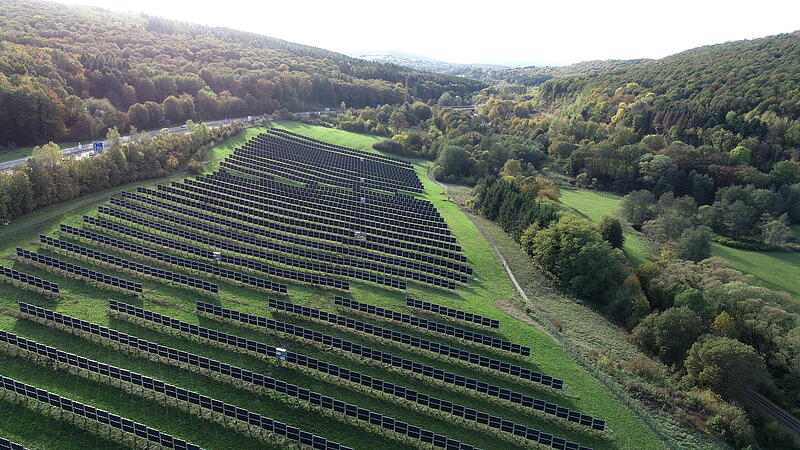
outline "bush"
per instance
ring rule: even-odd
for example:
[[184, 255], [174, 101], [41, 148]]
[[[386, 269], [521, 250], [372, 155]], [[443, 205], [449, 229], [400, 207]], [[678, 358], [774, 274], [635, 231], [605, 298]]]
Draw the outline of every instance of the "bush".
[[738, 448], [742, 448], [746, 447], [754, 442], [754, 430], [744, 410], [737, 406], [729, 404], [721, 404], [719, 409], [706, 423], [707, 428], [721, 439]]

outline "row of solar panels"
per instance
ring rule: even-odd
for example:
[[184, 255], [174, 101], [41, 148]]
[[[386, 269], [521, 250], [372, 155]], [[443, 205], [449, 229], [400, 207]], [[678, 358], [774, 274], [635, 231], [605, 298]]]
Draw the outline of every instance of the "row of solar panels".
[[[461, 274], [450, 272], [448, 268], [461, 273], [472, 274], [472, 268], [451, 261], [408, 252], [404, 252], [409, 256], [417, 256], [419, 262], [354, 248], [304, 238], [254, 227], [241, 223], [187, 210], [186, 214], [204, 221], [200, 222], [151, 208], [112, 196], [110, 204], [139, 213], [135, 215], [100, 206], [98, 212], [133, 222], [130, 218], [146, 215], [183, 226], [248, 244], [303, 256], [305, 250], [268, 241], [227, 229], [232, 228], [278, 241], [354, 257], [430, 273], [466, 283], [467, 277], [457, 278]], [[221, 228], [208, 225], [205, 221], [213, 222], [227, 228]], [[315, 252], [319, 260], [325, 260], [324, 254]], [[136, 222], [148, 226], [144, 223]]]
[[[241, 204], [251, 205], [256, 208], [285, 214], [289, 210], [313, 216], [324, 217], [326, 221], [319, 220], [323, 223], [349, 229], [360, 229], [367, 232], [371, 229], [393, 233], [413, 235], [436, 239], [451, 235], [445, 224], [437, 223], [433, 226], [425, 225], [405, 219], [389, 219], [377, 217], [370, 213], [366, 212], [339, 210], [333, 208], [321, 209], [321, 205], [304, 201], [300, 199], [262, 192], [241, 186], [230, 186], [218, 183], [210, 183], [196, 180], [186, 179], [183, 183], [173, 182], [172, 187], [208, 195], [215, 195], [221, 198], [233, 198]], [[264, 208], [265, 204], [279, 209]], [[392, 235], [380, 234], [386, 236]]]
[[0, 437], [0, 450], [27, 450], [27, 448], [21, 445], [11, 441], [5, 438]]
[[294, 140], [311, 142], [326, 148], [330, 148], [337, 151], [365, 158], [371, 158], [384, 163], [397, 165], [398, 167], [412, 168], [410, 163], [402, 159], [381, 154], [364, 151], [329, 143], [313, 138], [286, 130], [277, 128], [270, 128], [266, 132], [290, 138]]
[[263, 134], [253, 138], [236, 151], [246, 151], [255, 152], [267, 158], [292, 164], [312, 173], [330, 176], [340, 179], [359, 179], [371, 187], [387, 191], [405, 191], [418, 192], [422, 191], [422, 186], [415, 172], [411, 169], [376, 163], [368, 159], [343, 155], [312, 145], [287, 140], [280, 137]]
[[451, 326], [391, 310], [360, 302], [347, 298], [336, 296], [334, 298], [335, 304], [341, 306], [369, 314], [421, 328], [430, 331], [496, 348], [525, 356], [530, 356], [531, 351], [530, 347], [523, 346], [501, 339], [473, 332], [473, 331]]
[[290, 302], [269, 298], [269, 307], [299, 315], [313, 318], [360, 332], [428, 351], [434, 353], [463, 361], [510, 375], [514, 377], [539, 383], [558, 389], [563, 389], [563, 381], [541, 373], [525, 368], [446, 345], [430, 341], [413, 336], [333, 314], [317, 309], [294, 304]]
[[[218, 239], [142, 218], [143, 217], [101, 207], [99, 212], [155, 230], [188, 240], [230, 251], [273, 261], [282, 261], [288, 265], [331, 274], [341, 275], [345, 274], [342, 268], [309, 261], [293, 259], [272, 254], [261, 249], [263, 248], [291, 254], [304, 258], [355, 268], [390, 274], [436, 285], [438, 279], [400, 268], [349, 258], [334, 254], [313, 251], [277, 243], [197, 223], [188, 219], [161, 217], [179, 224], [204, 231], [214, 235], [243, 242], [257, 247], [237, 245], [227, 240]], [[352, 277], [405, 290], [405, 282], [354, 270]], [[102, 219], [84, 216], [85, 223], [124, 234], [128, 234], [120, 224]], [[468, 277], [434, 267], [438, 273], [448, 274], [458, 281], [466, 282]], [[423, 266], [417, 263], [408, 262], [416, 266]]]
[[365, 234], [418, 243], [431, 246], [454, 249], [443, 245], [447, 243], [456, 243], [455, 237], [435, 233], [387, 226], [390, 230], [372, 227], [352, 220], [331, 219], [326, 217], [329, 213], [315, 209], [306, 209], [298, 213], [299, 208], [289, 208], [285, 202], [273, 201], [242, 193], [231, 195], [227, 193], [222, 193], [220, 188], [207, 189], [190, 185], [182, 185], [173, 183], [173, 187], [158, 185], [158, 190], [164, 192], [224, 207], [252, 215], [295, 226], [300, 226], [330, 233], [351, 236], [355, 230]]
[[510, 402], [537, 411], [563, 418], [571, 422], [601, 430], [605, 429], [605, 421], [561, 406], [504, 388], [442, 370], [407, 359], [361, 345], [357, 343], [332, 336], [300, 326], [238, 311], [198, 301], [195, 308], [200, 312], [273, 332], [284, 333], [336, 348], [349, 353], [376, 361], [420, 375]]
[[[128, 242], [62, 224], [60, 228], [61, 232], [67, 233], [85, 240], [90, 240], [125, 252], [134, 254], [178, 267], [209, 274], [223, 279], [230, 280], [250, 286], [278, 293], [287, 293], [287, 288], [285, 284], [281, 284], [222, 268], [216, 265], [178, 257], [173, 255], [159, 252], [152, 249]], [[67, 242], [40, 235], [40, 241], [48, 245], [95, 259], [102, 259], [102, 253]], [[187, 247], [188, 245], [180, 244]]]
[[350, 162], [343, 162], [329, 152], [312, 149], [303, 149], [296, 145], [275, 139], [268, 141], [261, 140], [257, 137], [233, 152], [239, 155], [244, 154], [260, 163], [272, 166], [279, 165], [288, 165], [296, 169], [296, 173], [303, 173], [307, 176], [311, 175], [324, 178], [331, 184], [344, 183], [356, 181], [365, 187], [392, 192], [399, 191], [422, 192], [422, 188], [413, 172], [409, 171], [384, 171], [380, 173], [374, 168], [361, 167], [364, 163], [358, 160]]
[[463, 311], [411, 298], [407, 298], [406, 301], [407, 306], [450, 317], [460, 320], [474, 323], [492, 328], [499, 328], [499, 321], [495, 319], [491, 319], [486, 317]]
[[[429, 396], [411, 389], [385, 381], [304, 355], [286, 351], [286, 361], [346, 380], [435, 410], [440, 411], [536, 442], [540, 442], [542, 432], [538, 430], [445, 400]], [[114, 302], [111, 308], [122, 313], [191, 334], [191, 324], [120, 302]], [[214, 334], [209, 330], [207, 339], [229, 345], [264, 356], [270, 356], [271, 351], [279, 351], [274, 347], [267, 346], [266, 354], [259, 349], [265, 344], [222, 333]], [[555, 439], [559, 439], [565, 445], [565, 440], [548, 434], [545, 440], [551, 443]], [[580, 448], [575, 444], [571, 448]]]
[[0, 267], [0, 276], [2, 276], [21, 283], [26, 284], [45, 291], [57, 294], [60, 293], [59, 285], [44, 279], [30, 275], [20, 271], [6, 267]]
[[187, 450], [199, 450], [200, 447], [134, 421], [92, 406], [63, 397], [54, 393], [20, 382], [8, 377], [0, 375], [0, 388], [76, 415], [112, 427], [170, 449]]
[[76, 265], [62, 261], [52, 257], [33, 252], [20, 248], [16, 248], [16, 253], [19, 257], [44, 265], [68, 272], [77, 276], [118, 288], [138, 293], [142, 293], [142, 285], [119, 278], [108, 275]]
[[[267, 228], [297, 235], [362, 247], [373, 250], [405, 257], [418, 258], [409, 255], [415, 255], [419, 253], [451, 259], [455, 261], [466, 262], [466, 257], [459, 253], [451, 252], [444, 249], [423, 246], [403, 241], [396, 241], [379, 237], [370, 236], [363, 240], [352, 237], [319, 232], [298, 227], [292, 227], [254, 217], [238, 212], [201, 203], [184, 198], [172, 196], [161, 192], [139, 188], [138, 190], [151, 196], [170, 201], [166, 202], [125, 191], [121, 193], [122, 197], [192, 216], [201, 216], [206, 220], [214, 222], [222, 217], [228, 217], [240, 222], [247, 222], [262, 228]], [[186, 205], [193, 208], [213, 213], [214, 219], [205, 219], [208, 216], [178, 205]]]
[[[111, 309], [125, 315], [169, 327], [178, 331], [212, 341], [235, 347], [248, 352], [252, 352], [264, 357], [282, 357], [276, 347], [187, 323], [124, 303], [111, 300], [109, 304]], [[337, 411], [348, 415], [414, 438], [427, 443], [435, 443], [427, 439], [436, 439], [447, 448], [473, 448], [467, 445], [440, 435], [436, 435], [413, 426], [353, 405], [349, 405], [329, 397], [317, 396], [322, 403], [316, 403], [312, 400], [302, 399], [324, 407], [336, 403], [340, 404], [342, 409]], [[336, 366], [332, 365], [310, 358], [297, 358], [293, 352], [285, 352], [284, 356], [294, 364], [300, 365], [300, 361], [310, 364], [313, 359], [315, 366], [322, 368], [327, 367], [332, 375]], [[286, 386], [292, 386], [295, 391], [302, 388], [291, 385]], [[416, 436], [409, 434], [412, 430]], [[286, 393], [292, 396], [292, 391]], [[311, 367], [309, 364], [303, 367]]]
[[370, 214], [374, 220], [405, 220], [412, 219], [424, 225], [435, 227], [447, 227], [444, 220], [435, 209], [423, 212], [410, 211], [405, 209], [402, 204], [387, 202], [382, 198], [373, 198], [364, 193], [355, 198], [348, 195], [332, 192], [312, 186], [295, 186], [264, 178], [257, 179], [245, 178], [223, 170], [211, 174], [201, 175], [196, 179], [204, 182], [224, 185], [229, 187], [249, 189], [251, 193], [261, 193], [288, 198], [306, 205], [312, 204], [325, 206], [337, 210], [341, 213], [351, 214], [356, 212], [364, 214]]
[[253, 386], [273, 391], [306, 401], [316, 406], [352, 417], [400, 434], [441, 448], [463, 450], [476, 450], [473, 446], [465, 444], [416, 426], [370, 411], [286, 382], [215, 360], [151, 342], [89, 322], [20, 302], [20, 311], [34, 317], [67, 327], [73, 330], [86, 332], [147, 353], [160, 360], [165, 359], [191, 367], [197, 370], [207, 371], [226, 376]]
[[218, 293], [218, 286], [200, 279], [192, 278], [181, 274], [168, 271], [100, 252], [68, 242], [55, 239], [44, 235], [40, 235], [40, 242], [51, 247], [99, 261], [103, 263], [133, 272], [159, 279], [163, 279], [172, 282], [185, 285], [190, 287], [214, 293]]
[[299, 443], [323, 450], [349, 450], [349, 448], [308, 432], [225, 402], [134, 372], [73, 354], [0, 330], [0, 341], [37, 355], [46, 357], [56, 362], [131, 384], [140, 388], [200, 407], [201, 409], [225, 416]]

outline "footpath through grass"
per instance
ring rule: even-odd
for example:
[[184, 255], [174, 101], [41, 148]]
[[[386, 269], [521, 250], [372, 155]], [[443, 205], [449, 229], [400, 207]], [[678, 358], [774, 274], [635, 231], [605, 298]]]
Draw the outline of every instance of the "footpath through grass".
[[[406, 295], [492, 317], [502, 321], [499, 336], [533, 348], [533, 355], [515, 363], [564, 379], [568, 396], [553, 394], [417, 353], [267, 310], [265, 294], [213, 280], [220, 285], [221, 296], [204, 295], [79, 261], [78, 264], [144, 283], [146, 298], [137, 299], [9, 260], [16, 246], [37, 250], [39, 233], [53, 235], [60, 222], [79, 226], [84, 214], [94, 215], [95, 207], [116, 191], [136, 187], [129, 185], [33, 213], [0, 230], [0, 263], [60, 283], [64, 296], [56, 302], [0, 282], [0, 308], [15, 309], [18, 300], [31, 302], [167, 345], [197, 353], [286, 380], [484, 448], [517, 448], [513, 444], [468, 425], [454, 423], [326, 380], [250, 357], [164, 334], [109, 317], [105, 311], [108, 298], [126, 300], [174, 317], [291, 349], [415, 389], [541, 429], [595, 448], [651, 449], [664, 447], [656, 435], [613, 397], [598, 381], [573, 362], [548, 334], [536, 327], [529, 319], [497, 307], [514, 301], [515, 291], [497, 259], [475, 226], [427, 175], [427, 163], [415, 163], [426, 192], [421, 196], [433, 202], [449, 225], [475, 272], [474, 280], [452, 293], [410, 282], [406, 293], [351, 281], [351, 296], [358, 301], [409, 312], [404, 305]], [[197, 300], [296, 323], [437, 367], [513, 389], [606, 419], [609, 432], [606, 438], [588, 434], [478, 398], [465, 395], [403, 375], [380, 369], [292, 340], [202, 318], [191, 312]], [[134, 370], [227, 401], [357, 448], [403, 448], [398, 442], [305, 409], [297, 408], [192, 373], [143, 360], [1, 313], [0, 328], [92, 358]], [[53, 370], [45, 370], [25, 360], [0, 354], [0, 372], [121, 414], [208, 448], [264, 448], [263, 444], [225, 428], [189, 415], [178, 410], [124, 394], [113, 388]], [[109, 448], [111, 443], [90, 434], [73, 431], [70, 425], [60, 425], [79, 438], [61, 443], [62, 432], [52, 432], [53, 420], [36, 414], [27, 414], [25, 427], [15, 418], [21, 415], [0, 415], [0, 433], [33, 448], [49, 448], [57, 441], [60, 448]], [[365, 150], [382, 138], [299, 124], [282, 122], [275, 125], [322, 140]], [[290, 301], [334, 312], [331, 291], [289, 283]], [[221, 159], [259, 130], [248, 130], [245, 134], [221, 144], [209, 153], [208, 166], [215, 169]], [[490, 350], [468, 347], [477, 353], [494, 355]], [[160, 179], [138, 184], [153, 184], [169, 180]], [[420, 334], [404, 328], [396, 328], [408, 334]], [[426, 336], [430, 341], [447, 341]]]

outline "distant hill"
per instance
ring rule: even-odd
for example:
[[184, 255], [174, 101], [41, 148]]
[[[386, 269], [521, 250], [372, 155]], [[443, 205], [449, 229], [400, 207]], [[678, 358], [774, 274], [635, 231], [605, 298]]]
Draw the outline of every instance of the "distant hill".
[[471, 64], [466, 64], [445, 62], [423, 56], [394, 51], [376, 53], [359, 53], [353, 55], [371, 61], [395, 64], [409, 67], [419, 70], [468, 77], [492, 84], [500, 82], [514, 83], [529, 86], [536, 86], [550, 79], [571, 75], [599, 73], [613, 70], [648, 61], [648, 59], [616, 60], [598, 60], [581, 62], [564, 66], [542, 66], [512, 67], [500, 65], [475, 63]]
[[[800, 31], [767, 37], [699, 47], [657, 60], [630, 65], [599, 73], [589, 73], [548, 80], [538, 88], [539, 103], [557, 107], [569, 114], [580, 111], [583, 116], [602, 122], [612, 122], [631, 126], [638, 134], [665, 133], [672, 129], [671, 138], [698, 145], [710, 140], [708, 135], [716, 126], [742, 138], [752, 137], [765, 143], [764, 149], [753, 144], [754, 153], [771, 151], [766, 144], [778, 144], [789, 126], [800, 117]], [[796, 139], [791, 133], [788, 138], [779, 154], [788, 147], [800, 145], [800, 135]], [[718, 130], [717, 144], [727, 151], [728, 144], [721, 144], [723, 132]]]
[[[321, 49], [247, 32], [180, 22], [144, 15], [113, 13], [100, 8], [77, 7], [31, 0], [3, 0], [0, 10], [0, 146], [31, 145], [53, 140], [83, 140], [105, 134], [107, 127], [159, 127], [165, 120], [208, 119], [267, 113], [282, 108], [293, 110], [338, 105], [342, 102], [354, 107], [401, 102], [405, 97], [405, 67], [364, 60]], [[419, 72], [409, 78], [409, 96], [423, 100], [436, 99], [444, 92], [465, 96], [485, 86], [482, 82], [440, 74]]]
[[530, 86], [538, 85], [550, 79], [579, 74], [591, 74], [607, 72], [649, 61], [648, 59], [633, 59], [629, 60], [597, 60], [581, 62], [564, 66], [551, 66], [497, 69], [484, 70], [481, 74], [476, 71], [460, 72], [453, 72], [453, 74], [469, 76], [490, 83], [496, 83], [502, 81]]
[[472, 70], [485, 71], [490, 70], [509, 69], [509, 66], [490, 64], [483, 64], [479, 63], [471, 64], [454, 63], [441, 61], [423, 56], [403, 52], [392, 51], [388, 52], [364, 53], [359, 53], [352, 55], [370, 61], [394, 64], [410, 67], [419, 70], [452, 75], [461, 75]]

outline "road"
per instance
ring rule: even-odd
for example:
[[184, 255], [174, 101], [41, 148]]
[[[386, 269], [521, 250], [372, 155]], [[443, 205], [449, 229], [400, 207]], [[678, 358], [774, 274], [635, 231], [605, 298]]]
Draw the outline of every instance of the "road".
[[[92, 151], [91, 142], [79, 147], [77, 146], [61, 149], [65, 156], [67, 156]], [[169, 127], [162, 129], [147, 131], [141, 133], [154, 136], [165, 130], [170, 133], [180, 133], [188, 131], [183, 124], [178, 126]], [[210, 121], [204, 121], [206, 125], [213, 128], [218, 126], [227, 125], [235, 121], [245, 121], [247, 117], [236, 118]], [[27, 157], [0, 163], [0, 171], [7, 170], [22, 165], [27, 159]], [[334, 108], [327, 111], [310, 111], [294, 113], [293, 114], [307, 117], [311, 114], [329, 114], [338, 112]], [[121, 138], [123, 142], [127, 141], [130, 137], [129, 135]], [[265, 116], [270, 120], [272, 120], [272, 116]]]

